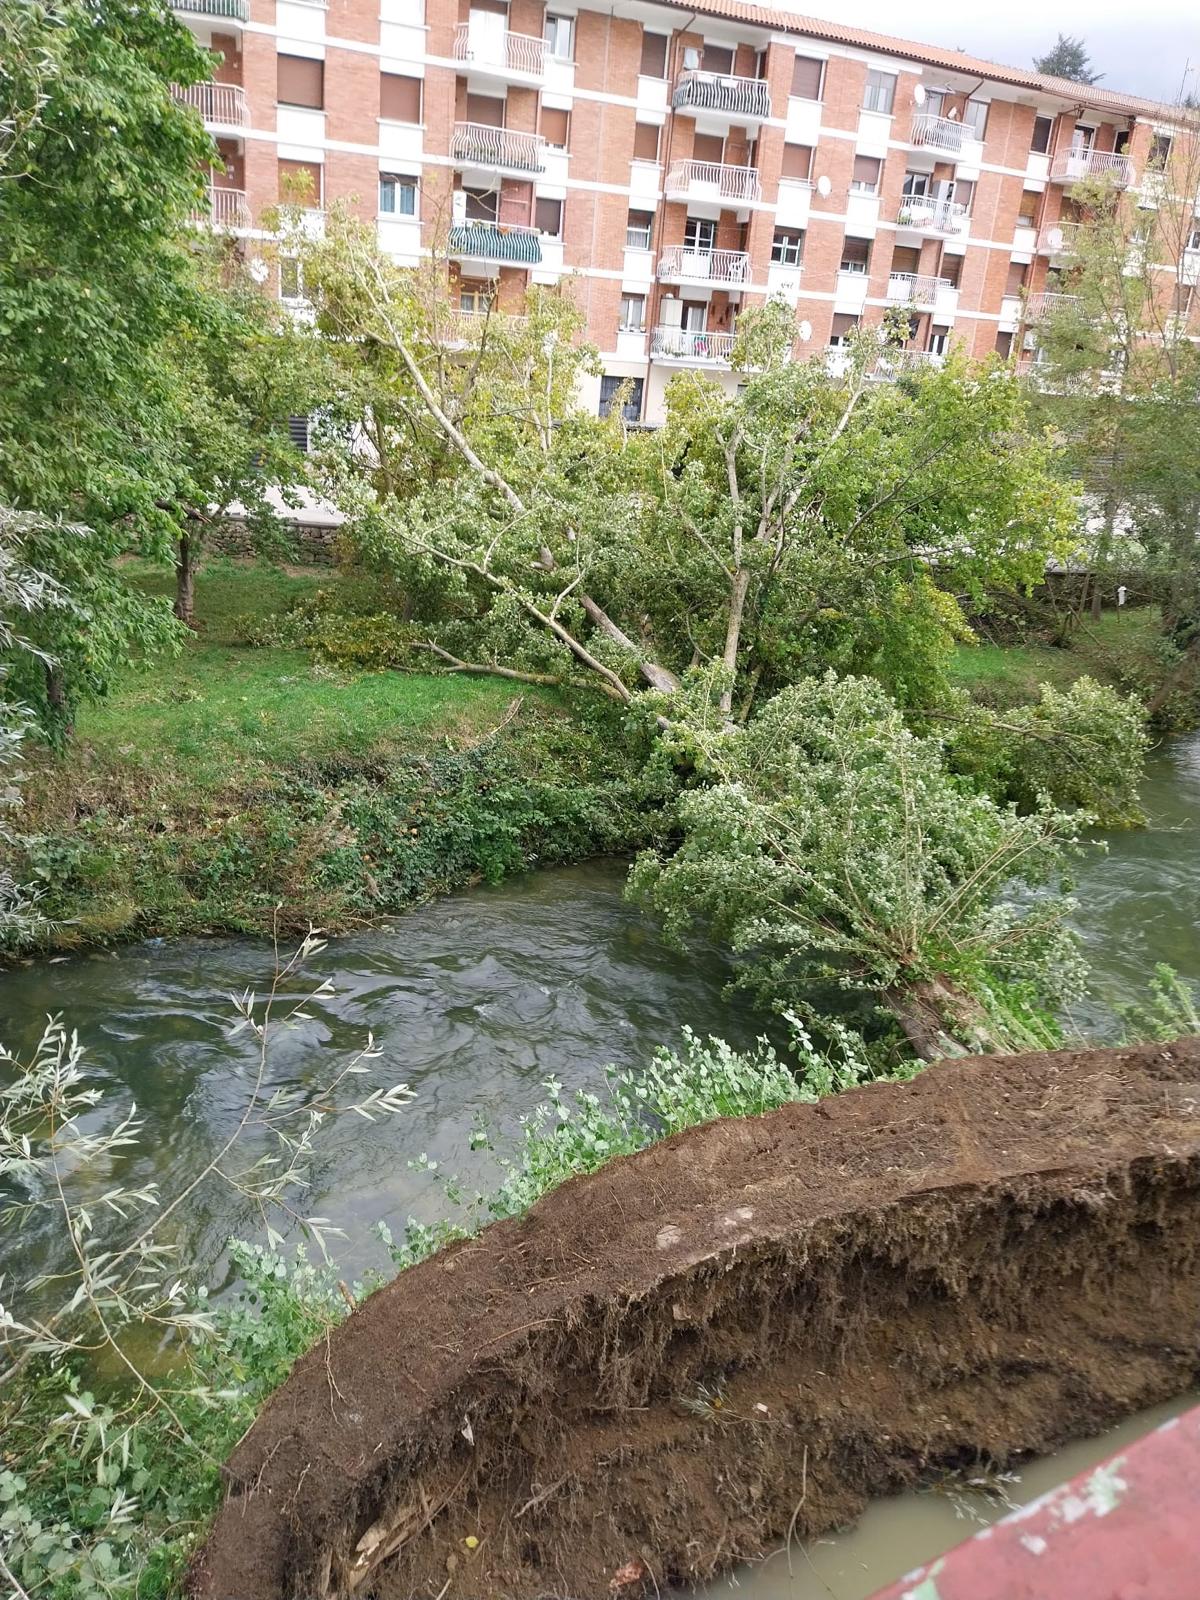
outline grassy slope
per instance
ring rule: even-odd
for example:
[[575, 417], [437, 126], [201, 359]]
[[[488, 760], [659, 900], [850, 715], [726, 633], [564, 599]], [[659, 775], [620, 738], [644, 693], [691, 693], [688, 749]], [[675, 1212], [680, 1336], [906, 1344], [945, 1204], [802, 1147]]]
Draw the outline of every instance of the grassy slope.
[[[128, 675], [102, 704], [82, 708], [68, 755], [36, 762], [27, 788], [26, 830], [35, 837], [28, 865], [45, 890], [45, 910], [61, 924], [52, 942], [67, 946], [111, 937], [221, 930], [266, 931], [280, 902], [285, 926], [344, 927], [480, 875], [492, 877], [540, 861], [562, 860], [640, 844], [646, 827], [633, 763], [605, 713], [565, 704], [553, 693], [486, 678], [336, 671], [301, 651], [237, 645], [240, 618], [277, 612], [314, 586], [338, 581], [331, 574], [295, 575], [225, 563], [199, 576], [196, 633], [177, 656]], [[168, 593], [167, 579], [133, 570], [130, 578], [154, 592]]]
[[1083, 623], [1064, 649], [1034, 642], [998, 645], [987, 641], [958, 647], [950, 672], [953, 681], [990, 705], [1005, 706], [1037, 700], [1042, 682], [1063, 690], [1084, 674], [1123, 690], [1145, 692], [1157, 682], [1163, 670], [1157, 612], [1150, 608], [1137, 608], [1122, 616], [1115, 611], [1106, 613], [1096, 623]]

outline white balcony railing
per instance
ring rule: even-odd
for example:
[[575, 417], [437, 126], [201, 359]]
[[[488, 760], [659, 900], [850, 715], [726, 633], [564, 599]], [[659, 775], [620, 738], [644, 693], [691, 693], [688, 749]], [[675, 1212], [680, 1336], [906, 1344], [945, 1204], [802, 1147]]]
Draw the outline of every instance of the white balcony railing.
[[759, 176], [755, 168], [692, 160], [674, 162], [668, 170], [664, 187], [667, 199], [694, 200], [711, 199], [741, 203], [761, 200], [762, 190]]
[[865, 376], [876, 381], [887, 381], [902, 375], [920, 373], [940, 368], [944, 363], [944, 356], [937, 352], [913, 348], [890, 348], [879, 355], [867, 370]]
[[1025, 317], [1027, 322], [1036, 322], [1078, 305], [1079, 301], [1077, 296], [1059, 292], [1043, 292], [1027, 296], [1025, 302]]
[[672, 96], [672, 109], [722, 114], [735, 118], [765, 120], [771, 116], [771, 104], [768, 84], [762, 80], [690, 69], [681, 72], [676, 80]]
[[546, 42], [540, 37], [505, 31], [492, 36], [466, 22], [457, 27], [454, 44], [454, 59], [502, 75], [510, 74], [540, 78], [545, 74]]
[[676, 327], [658, 326], [652, 330], [650, 338], [650, 356], [655, 358], [700, 363], [729, 364], [735, 340], [735, 334], [724, 332], [692, 331]]
[[658, 277], [664, 281], [678, 280], [740, 285], [749, 281], [751, 273], [749, 254], [740, 251], [690, 249], [684, 245], [669, 246], [661, 252]]
[[972, 135], [962, 122], [929, 113], [919, 113], [913, 117], [911, 143], [917, 146], [927, 147], [954, 153], [961, 152], [965, 139]]
[[1069, 256], [1075, 253], [1080, 229], [1080, 223], [1067, 221], [1049, 225], [1041, 229], [1038, 236], [1037, 248], [1039, 254], [1051, 256]]
[[186, 86], [172, 86], [172, 95], [176, 101], [197, 111], [206, 127], [215, 126], [240, 128], [249, 125], [249, 116], [245, 90], [241, 85], [207, 82]]
[[456, 164], [538, 174], [544, 170], [544, 140], [538, 135], [481, 124], [462, 122], [454, 124], [452, 142], [452, 158]]
[[249, 20], [249, 0], [171, 0], [172, 9], [185, 14], [211, 17], [244, 23]]
[[893, 272], [889, 276], [887, 295], [889, 301], [908, 304], [925, 309], [931, 309], [935, 306], [939, 292], [953, 288], [951, 280], [932, 275]]
[[227, 229], [248, 229], [252, 224], [245, 190], [211, 185], [207, 189], [207, 204], [199, 206], [192, 214], [192, 219], [216, 228]]
[[1050, 174], [1051, 180], [1072, 183], [1087, 179], [1108, 178], [1121, 187], [1129, 185], [1134, 179], [1134, 167], [1130, 157], [1120, 154], [1072, 148], [1056, 156], [1051, 165]]
[[904, 196], [897, 213], [897, 225], [920, 230], [954, 234], [963, 231], [968, 221], [968, 210], [964, 205], [950, 200], [933, 198], [925, 196]]

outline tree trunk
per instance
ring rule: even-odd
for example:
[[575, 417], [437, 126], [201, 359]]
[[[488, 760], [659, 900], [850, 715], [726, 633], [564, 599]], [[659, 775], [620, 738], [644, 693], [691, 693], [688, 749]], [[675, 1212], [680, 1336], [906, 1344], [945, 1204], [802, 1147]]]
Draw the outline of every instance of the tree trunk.
[[742, 568], [734, 574], [731, 584], [729, 607], [723, 657], [723, 665], [728, 675], [727, 681], [720, 698], [720, 710], [725, 717], [731, 716], [740, 636], [750, 575], [746, 568]]
[[183, 532], [178, 539], [176, 565], [176, 592], [174, 611], [175, 617], [189, 627], [194, 627], [195, 560], [196, 556], [195, 544], [189, 534]]

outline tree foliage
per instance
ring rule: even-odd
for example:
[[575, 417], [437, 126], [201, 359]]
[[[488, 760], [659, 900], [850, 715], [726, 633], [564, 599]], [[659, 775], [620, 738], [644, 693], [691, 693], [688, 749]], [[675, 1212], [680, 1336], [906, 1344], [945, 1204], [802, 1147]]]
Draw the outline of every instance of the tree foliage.
[[1035, 70], [1044, 75], [1061, 78], [1084, 85], [1094, 85], [1104, 76], [1094, 70], [1083, 38], [1059, 33], [1054, 46], [1042, 56], [1033, 58]]

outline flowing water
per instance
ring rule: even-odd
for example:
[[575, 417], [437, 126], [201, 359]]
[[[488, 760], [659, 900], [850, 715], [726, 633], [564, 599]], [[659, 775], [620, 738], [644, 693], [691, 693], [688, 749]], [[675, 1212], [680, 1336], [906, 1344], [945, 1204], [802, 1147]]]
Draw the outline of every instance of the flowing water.
[[[409, 1215], [431, 1222], [447, 1209], [440, 1179], [409, 1164], [422, 1156], [486, 1189], [496, 1170], [470, 1144], [472, 1125], [483, 1116], [503, 1138], [543, 1097], [547, 1077], [570, 1088], [598, 1086], [604, 1063], [637, 1064], [686, 1025], [745, 1044], [761, 1030], [761, 1020], [722, 993], [730, 971], [716, 951], [679, 955], [622, 896], [623, 864], [594, 862], [479, 889], [421, 907], [379, 928], [334, 941], [313, 963], [313, 973], [333, 979], [335, 994], [308, 1007], [310, 1018], [274, 1035], [269, 1082], [313, 1089], [373, 1031], [384, 1052], [362, 1083], [375, 1087], [405, 1081], [417, 1097], [399, 1116], [370, 1125], [352, 1117], [328, 1125], [320, 1137], [309, 1209], [347, 1230], [337, 1253], [348, 1273], [386, 1264], [370, 1225], [382, 1219], [398, 1233]], [[217, 1149], [241, 1115], [257, 1053], [251, 1036], [234, 1032], [229, 992], [267, 987], [275, 958], [262, 944], [243, 940], [149, 943], [13, 969], [0, 977], [0, 1040], [21, 1051], [33, 1045], [46, 1013], [60, 1013], [82, 1036], [94, 1080], [118, 1104], [135, 1098], [148, 1131], [138, 1151], [109, 1170], [75, 1178], [76, 1193], [98, 1194], [112, 1184], [158, 1180], [167, 1199]], [[1095, 976], [1096, 998], [1077, 1009], [1076, 1024], [1094, 1036], [1117, 1036], [1112, 1001], [1142, 999], [1155, 962], [1167, 962], [1187, 978], [1200, 979], [1200, 735], [1165, 746], [1151, 758], [1144, 791], [1149, 827], [1112, 836], [1107, 855], [1093, 849], [1078, 871], [1079, 926]], [[945, 1500], [926, 1494], [874, 1507], [854, 1534], [813, 1550], [791, 1580], [783, 1559], [741, 1575], [742, 1593], [759, 1600], [860, 1596], [970, 1531]], [[178, 1213], [184, 1254], [198, 1277], [222, 1275], [225, 1238], [256, 1229], [232, 1195], [210, 1189]], [[0, 1272], [17, 1281], [55, 1256], [62, 1243], [49, 1226], [0, 1242]], [[1045, 1467], [1055, 1482], [1078, 1468], [1066, 1452]], [[1024, 1481], [1032, 1495], [1048, 1482], [1039, 1466]]]

